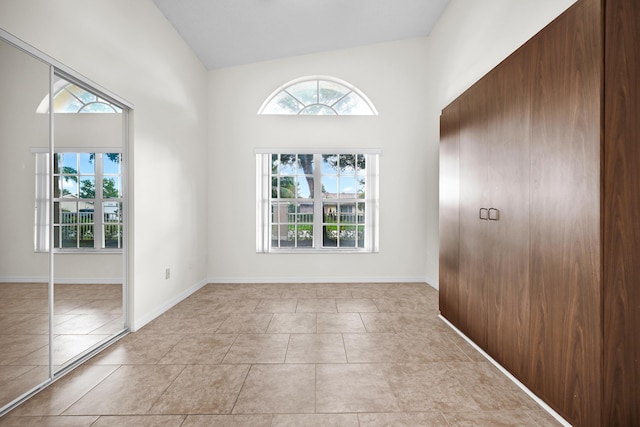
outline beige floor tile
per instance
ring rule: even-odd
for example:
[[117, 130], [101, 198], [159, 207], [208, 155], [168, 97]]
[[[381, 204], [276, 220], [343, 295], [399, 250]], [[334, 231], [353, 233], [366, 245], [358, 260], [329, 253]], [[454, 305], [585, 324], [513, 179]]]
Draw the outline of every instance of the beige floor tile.
[[366, 332], [364, 325], [360, 316], [358, 313], [317, 313], [317, 333], [362, 333]]
[[7, 416], [0, 418], [0, 426], [5, 427], [88, 427], [93, 426], [93, 424], [98, 417], [96, 416], [57, 416], [47, 417], [43, 416], [35, 417], [22, 417]]
[[273, 316], [271, 313], [231, 313], [228, 317], [216, 331], [218, 333], [265, 333]]
[[275, 313], [267, 330], [267, 333], [315, 333], [317, 329], [317, 317], [316, 313]]
[[377, 364], [328, 364], [316, 366], [316, 411], [322, 413], [384, 412], [390, 412], [399, 411], [395, 396], [383, 372]]
[[[53, 344], [53, 361], [54, 365], [64, 365], [83, 352], [103, 341], [112, 337], [108, 335], [59, 335], [54, 337]], [[48, 347], [44, 347], [36, 351], [21, 359], [20, 364], [48, 365], [49, 357], [49, 352]]]
[[115, 366], [108, 366], [86, 365], [78, 368], [54, 383], [36, 395], [12, 412], [12, 415], [31, 416], [59, 415], [88, 392], [110, 375], [119, 367]]
[[88, 334], [99, 328], [100, 328], [112, 321], [122, 317], [119, 315], [77, 315], [71, 319], [54, 327], [54, 334]]
[[361, 318], [365, 326], [366, 332], [371, 333], [391, 333], [395, 332], [396, 323], [389, 313], [360, 313]]
[[222, 363], [229, 364], [259, 363], [284, 363], [289, 339], [289, 334], [240, 334], [237, 338], [222, 361]]
[[332, 298], [351, 299], [352, 297], [351, 289], [348, 288], [344, 289], [339, 287], [337, 288], [319, 288], [316, 290], [317, 298]]
[[392, 389], [397, 399], [398, 406], [401, 411], [412, 412], [446, 411], [463, 410], [482, 410], [468, 391], [466, 386], [455, 380], [451, 371], [445, 363], [435, 362], [426, 364], [391, 364], [379, 365]]
[[373, 300], [374, 299], [368, 299], [360, 298], [356, 299], [352, 298], [353, 299], [336, 299], [336, 303], [338, 312], [345, 313], [356, 313], [375, 312], [379, 311]]
[[374, 301], [380, 312], [401, 312], [399, 313], [418, 312], [423, 313], [427, 311], [431, 311], [433, 308], [429, 301], [417, 295], [415, 298], [405, 297], [407, 298], [389, 297], [375, 298]]
[[275, 365], [253, 365], [249, 373], [233, 410], [233, 414], [296, 413], [313, 413], [315, 409], [315, 365], [309, 364], [279, 364]]
[[232, 334], [205, 334], [203, 335], [187, 335], [181, 338], [171, 349], [168, 353], [157, 362], [159, 364], [220, 364], [238, 335]]
[[101, 353], [90, 359], [89, 364], [108, 364], [115, 365], [124, 364], [128, 365], [143, 364], [157, 364], [184, 336], [175, 334], [171, 335], [156, 335], [148, 333], [144, 328], [139, 332], [131, 333], [120, 340]]
[[149, 410], [150, 414], [230, 414], [247, 374], [250, 365], [194, 365], [186, 367]]
[[299, 298], [296, 310], [296, 312], [301, 313], [307, 312], [318, 313], [333, 313], [337, 312], [337, 309], [335, 299], [329, 298], [322, 298], [324, 299], [317, 298], [315, 299]]
[[294, 313], [296, 309], [297, 303], [297, 299], [293, 298], [289, 298], [285, 299], [262, 299], [253, 312], [280, 313]]
[[184, 421], [186, 417], [185, 415], [146, 415], [144, 416], [102, 416], [90, 427], [180, 427]]
[[291, 334], [286, 357], [286, 363], [346, 363], [346, 358], [342, 335], [340, 334]]
[[122, 366], [65, 411], [62, 415], [128, 415], [145, 414], [153, 404], [183, 370], [185, 366], [167, 365], [132, 365], [128, 366]]
[[159, 334], [185, 334], [214, 333], [229, 315], [225, 313], [218, 313], [206, 310], [190, 310], [171, 310], [163, 314], [142, 328], [140, 332]]
[[27, 371], [24, 371], [25, 367], [21, 366], [16, 366], [17, 370], [23, 373], [0, 385], [0, 404], [4, 406], [19, 396], [47, 381], [49, 377], [49, 371], [48, 366], [29, 366]]
[[[14, 363], [13, 362], [27, 364], [23, 362], [24, 357], [33, 352], [45, 348], [48, 353], [48, 346], [49, 338], [47, 334], [37, 335], [14, 335], [4, 334], [0, 336], [2, 344], [0, 347], [0, 365], [8, 365]], [[315, 318], [314, 320], [314, 329], [315, 327]]]
[[307, 427], [359, 427], [357, 414], [276, 414], [273, 418], [273, 427], [298, 427], [302, 426]]
[[442, 414], [438, 412], [426, 412], [421, 413], [379, 413], [375, 414], [369, 413], [364, 413], [358, 414], [359, 424], [360, 427], [385, 427], [389, 426], [398, 427], [435, 427], [448, 426], [447, 422]]
[[485, 360], [484, 362], [446, 362], [452, 372], [452, 379], [455, 379], [461, 383], [481, 408], [487, 411], [524, 409], [532, 410], [538, 408], [538, 405], [496, 368]]
[[485, 411], [463, 412], [457, 412], [445, 413], [444, 416], [451, 427], [510, 427], [514, 426], [531, 427], [548, 427], [560, 425], [556, 421], [549, 416], [541, 417], [535, 415], [531, 416], [529, 412], [525, 411]]
[[264, 427], [268, 427], [272, 426], [272, 415], [267, 415], [189, 415], [181, 427]]
[[310, 299], [317, 298], [317, 293], [315, 288], [291, 288], [289, 289], [284, 289], [281, 294], [281, 298], [294, 298], [301, 299], [299, 298]]

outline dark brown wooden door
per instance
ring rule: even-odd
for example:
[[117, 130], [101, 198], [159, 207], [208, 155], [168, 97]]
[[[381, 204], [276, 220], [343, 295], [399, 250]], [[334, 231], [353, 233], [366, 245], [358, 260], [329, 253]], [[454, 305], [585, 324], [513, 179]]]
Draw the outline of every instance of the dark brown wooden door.
[[533, 41], [530, 53], [535, 69], [533, 89], [531, 156], [531, 327], [530, 388], [552, 406], [572, 424], [582, 426], [599, 426], [602, 394], [602, 300], [600, 234], [600, 153], [602, 74], [603, 50], [602, 43], [601, 2], [597, 0], [582, 0], [551, 24]]
[[481, 347], [486, 348], [487, 336], [487, 307], [485, 281], [488, 248], [487, 221], [479, 219], [480, 209], [488, 207], [488, 155], [486, 109], [486, 99], [487, 89], [485, 80], [481, 80], [459, 98], [460, 188], [460, 236], [459, 321], [458, 326], [464, 333]]
[[602, 426], [640, 426], [640, 52], [637, 44], [640, 39], [640, 3], [636, 0], [606, 1], [605, 92], [605, 143], [604, 252], [604, 405]]
[[443, 316], [455, 325], [458, 321], [459, 301], [459, 174], [459, 108], [458, 103], [453, 103], [442, 112], [440, 138], [439, 227], [440, 254], [439, 265], [439, 293], [440, 311]]
[[530, 89], [528, 68], [530, 63], [524, 52], [518, 52], [499, 65], [488, 77], [487, 110], [489, 153], [489, 207], [493, 209], [488, 226], [487, 250], [489, 258], [486, 280], [488, 331], [487, 352], [520, 379], [525, 381], [528, 364], [529, 350], [529, 201], [530, 147]]

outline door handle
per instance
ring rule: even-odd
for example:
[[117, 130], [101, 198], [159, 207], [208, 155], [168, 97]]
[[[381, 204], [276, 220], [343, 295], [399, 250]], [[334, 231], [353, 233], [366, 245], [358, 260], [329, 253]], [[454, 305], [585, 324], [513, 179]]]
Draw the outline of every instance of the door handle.
[[480, 208], [479, 211], [479, 219], [482, 220], [488, 220], [489, 218], [489, 210], [485, 208]]
[[500, 212], [498, 209], [494, 208], [490, 208], [489, 210], [488, 208], [488, 219], [492, 221], [499, 221], [500, 217]]

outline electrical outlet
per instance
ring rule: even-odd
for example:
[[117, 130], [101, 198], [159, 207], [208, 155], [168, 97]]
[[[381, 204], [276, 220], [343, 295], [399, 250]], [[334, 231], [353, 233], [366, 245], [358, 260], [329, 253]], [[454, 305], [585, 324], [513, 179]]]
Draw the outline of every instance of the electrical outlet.
[[170, 279], [170, 277], [171, 273], [170, 268], [166, 268], [165, 273], [165, 278], [166, 280]]

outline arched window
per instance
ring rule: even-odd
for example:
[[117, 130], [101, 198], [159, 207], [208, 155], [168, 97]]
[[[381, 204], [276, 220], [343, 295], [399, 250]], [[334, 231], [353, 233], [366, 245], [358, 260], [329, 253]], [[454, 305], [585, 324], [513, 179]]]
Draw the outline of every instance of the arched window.
[[[122, 109], [106, 100], [83, 88], [65, 80], [59, 80], [54, 86], [54, 113], [121, 113]], [[36, 111], [38, 113], [49, 113], [49, 97], [47, 94], [41, 102]]]
[[332, 77], [303, 77], [292, 81], [279, 88], [268, 97], [259, 110], [257, 114], [270, 115], [378, 115], [377, 111], [366, 95], [349, 83]]

